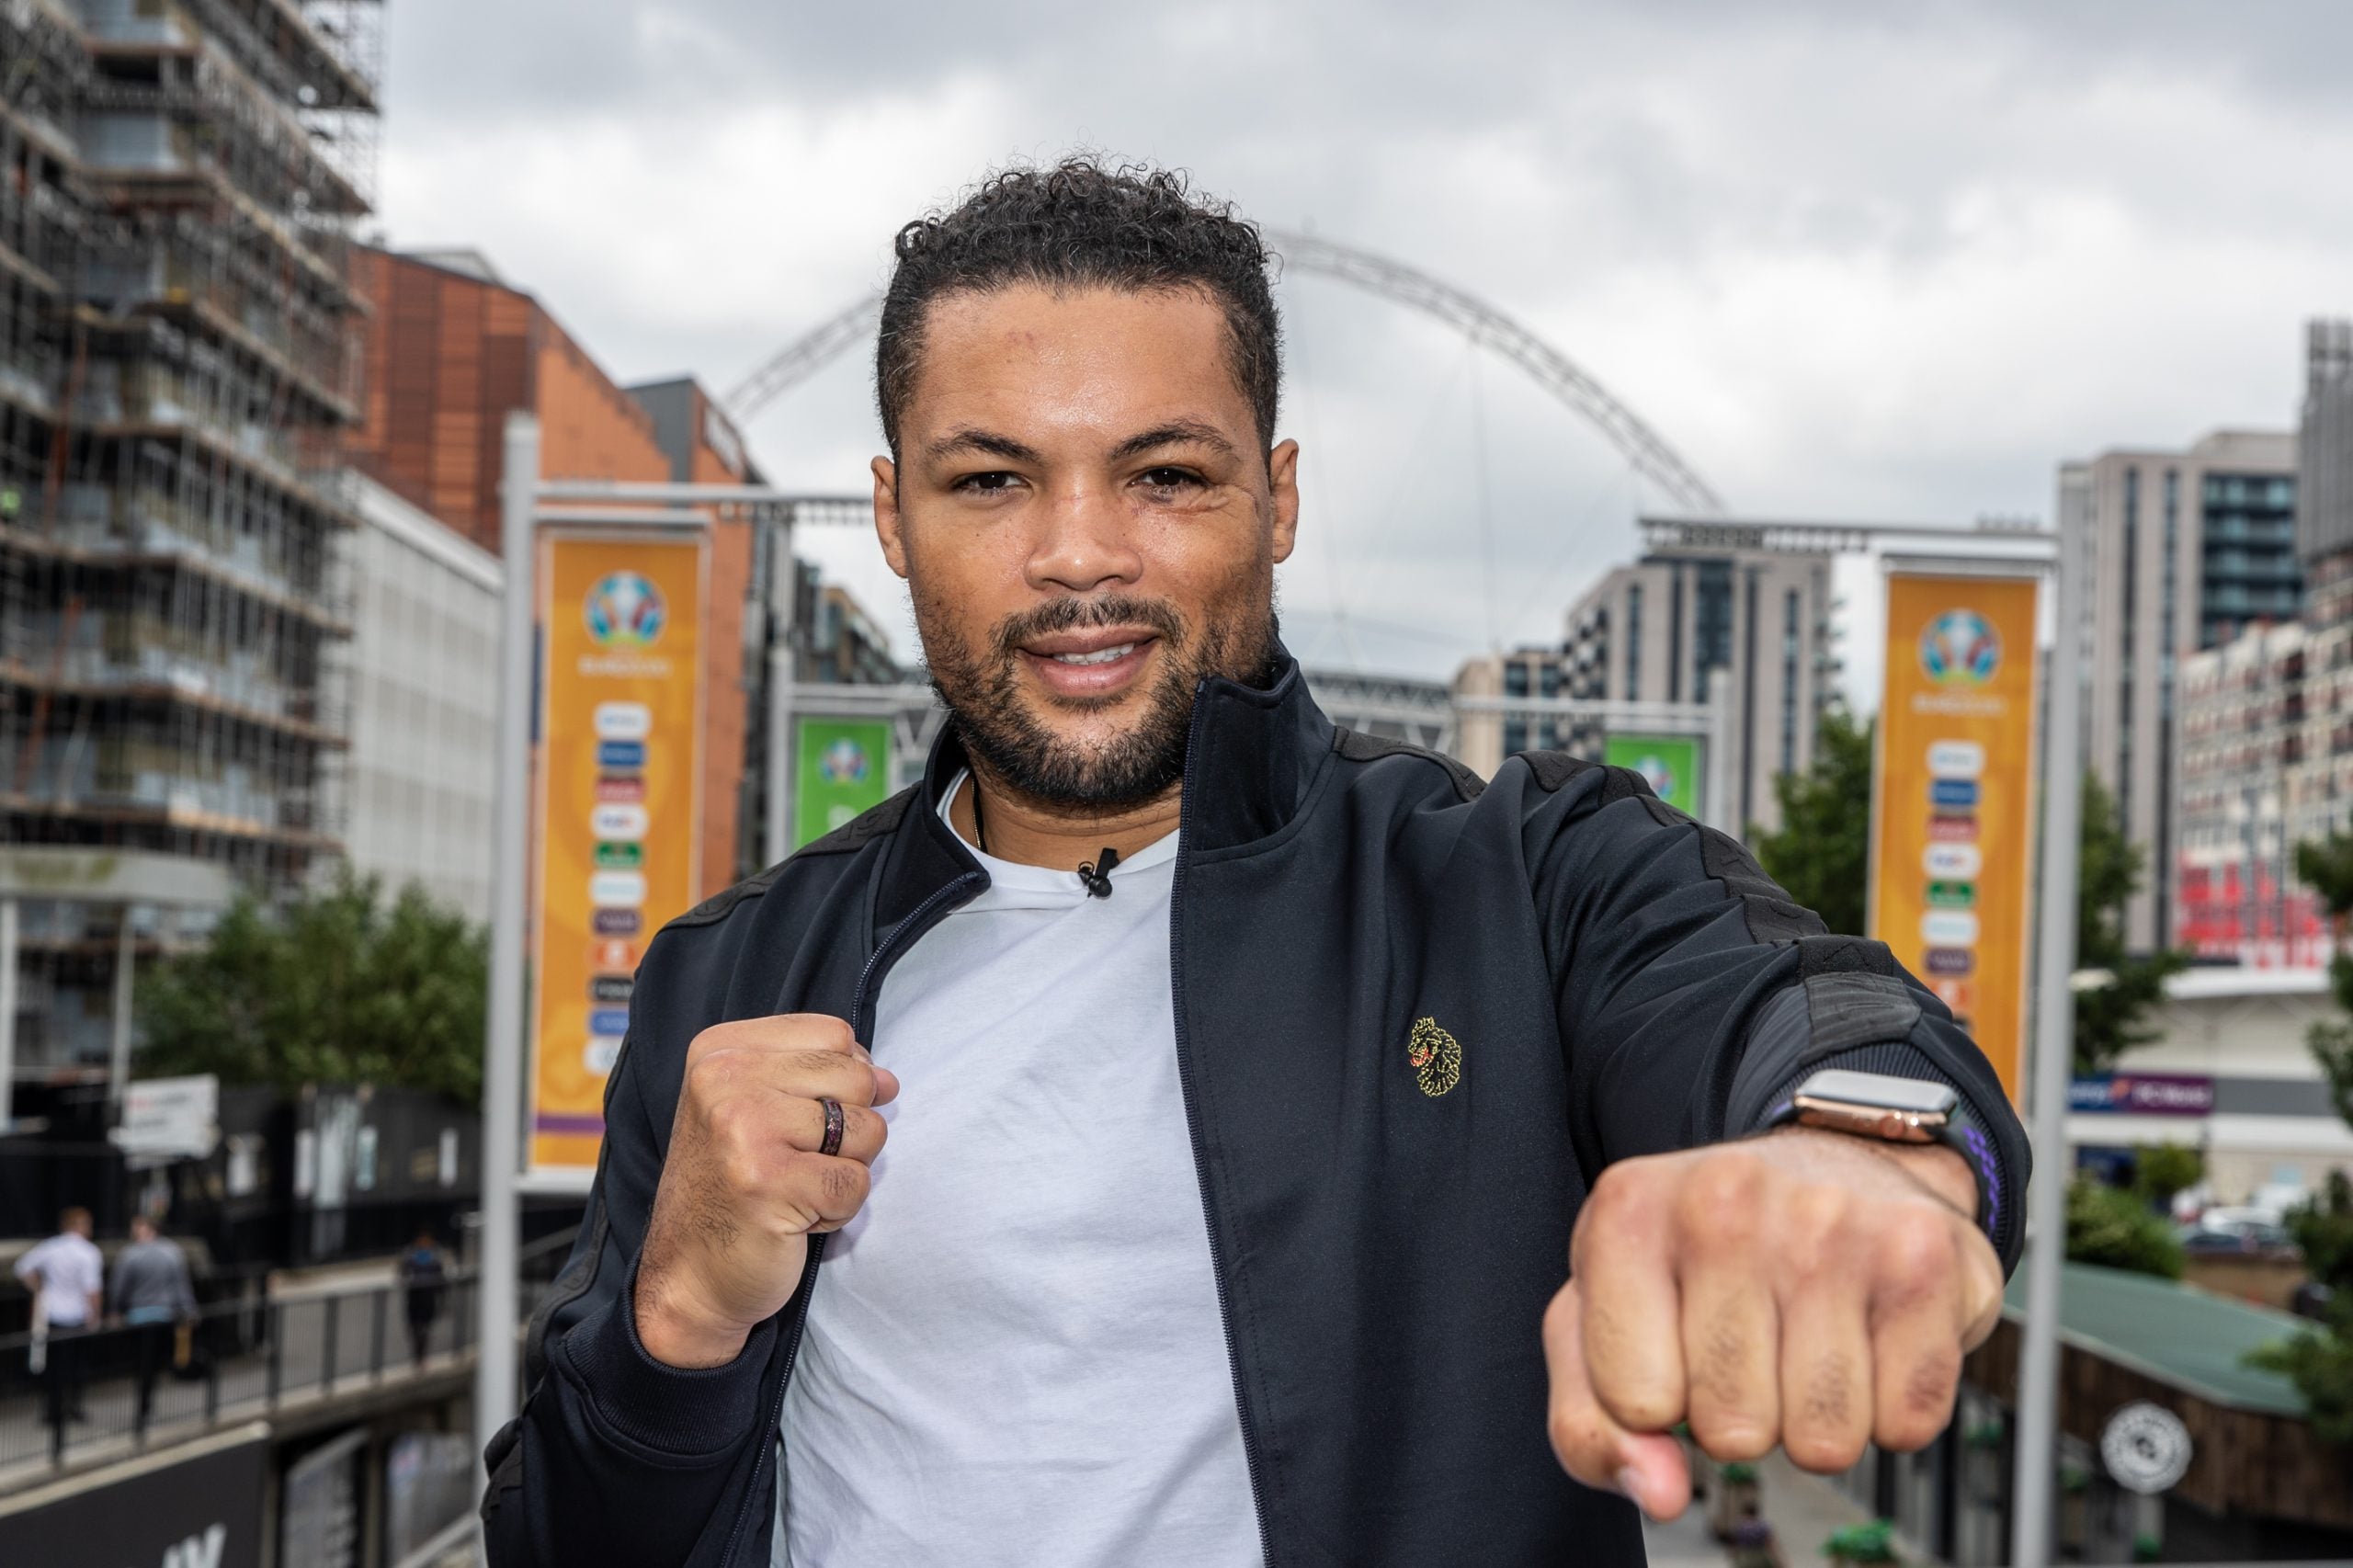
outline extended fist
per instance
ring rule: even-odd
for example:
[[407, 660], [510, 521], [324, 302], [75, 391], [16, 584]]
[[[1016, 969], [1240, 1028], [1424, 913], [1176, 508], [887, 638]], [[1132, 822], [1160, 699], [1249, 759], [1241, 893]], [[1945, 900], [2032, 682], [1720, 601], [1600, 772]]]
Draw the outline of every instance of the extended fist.
[[1551, 1377], [1550, 1435], [1563, 1466], [1585, 1483], [1621, 1490], [1658, 1518], [1679, 1513], [1690, 1497], [1688, 1466], [1668, 1428], [1682, 1420], [1699, 1447], [1718, 1460], [1755, 1460], [1779, 1443], [1802, 1468], [1830, 1472], [1851, 1466], [1870, 1440], [1897, 1450], [1926, 1446], [1949, 1420], [1963, 1354], [1989, 1335], [2001, 1307], [2002, 1272], [1993, 1248], [1968, 1215], [1974, 1187], [1961, 1158], [1940, 1146], [1882, 1146], [1840, 1133], [1792, 1129], [1753, 1140], [1621, 1162], [1606, 1169], [1579, 1217], [1572, 1244], [1572, 1278], [1548, 1309], [1542, 1329]]
[[[870, 1163], [884, 1142], [886, 1123], [871, 1108], [890, 1102], [899, 1089], [894, 1075], [875, 1067], [847, 1024], [834, 1017], [799, 1013], [727, 1023], [705, 1030], [691, 1042], [669, 1146], [639, 1266], [634, 1308], [641, 1342], [655, 1359], [677, 1367], [710, 1367], [733, 1359], [753, 1328], [778, 1312], [792, 1295], [806, 1263], [809, 1235], [836, 1230], [857, 1213], [869, 1190]], [[828, 1098], [841, 1106], [843, 1124], [837, 1153], [821, 1153]]]

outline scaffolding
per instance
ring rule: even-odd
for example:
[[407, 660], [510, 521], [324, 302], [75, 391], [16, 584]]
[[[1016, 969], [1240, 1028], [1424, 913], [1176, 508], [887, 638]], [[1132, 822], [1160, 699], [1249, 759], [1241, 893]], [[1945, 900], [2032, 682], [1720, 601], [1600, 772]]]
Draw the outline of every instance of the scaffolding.
[[[381, 13], [377, 0], [0, 0], [0, 845], [145, 851], [209, 860], [265, 896], [297, 887], [341, 850], [341, 762], [348, 743], [351, 503], [339, 454], [342, 432], [357, 416], [357, 324], [366, 308], [347, 277], [351, 229], [371, 204]], [[20, 899], [18, 1074], [58, 1081], [104, 1071], [120, 955], [163, 952], [201, 933], [204, 911]]]

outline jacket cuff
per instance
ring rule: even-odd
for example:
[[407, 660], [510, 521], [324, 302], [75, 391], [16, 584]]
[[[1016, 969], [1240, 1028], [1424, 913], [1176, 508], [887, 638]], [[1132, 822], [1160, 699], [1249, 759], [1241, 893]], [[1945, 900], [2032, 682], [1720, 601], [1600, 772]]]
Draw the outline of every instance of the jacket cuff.
[[776, 1318], [755, 1327], [735, 1359], [708, 1369], [674, 1368], [654, 1358], [641, 1342], [633, 1317], [636, 1269], [633, 1265], [622, 1292], [574, 1326], [554, 1347], [602, 1420], [620, 1436], [649, 1449], [683, 1458], [712, 1456], [734, 1449], [760, 1419], [763, 1376], [778, 1330]]

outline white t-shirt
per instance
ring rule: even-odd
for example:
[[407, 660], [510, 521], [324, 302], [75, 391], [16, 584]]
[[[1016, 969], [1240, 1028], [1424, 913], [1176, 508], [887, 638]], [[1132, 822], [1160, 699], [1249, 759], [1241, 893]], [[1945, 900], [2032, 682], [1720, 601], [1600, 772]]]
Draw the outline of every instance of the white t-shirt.
[[781, 1420], [786, 1452], [774, 1562], [798, 1568], [910, 1568], [1161, 1563], [1212, 1568], [1263, 1562], [1177, 1066], [1170, 990], [1170, 899], [1177, 839], [1173, 834], [1116, 868], [1109, 898], [1088, 898], [1075, 874], [981, 857], [993, 885], [917, 940], [882, 983], [871, 1051], [903, 1083], [867, 1203], [827, 1244]]
[[41, 1278], [37, 1310], [49, 1326], [77, 1327], [88, 1324], [90, 1299], [102, 1290], [103, 1258], [99, 1249], [89, 1240], [73, 1232], [63, 1232], [32, 1246], [16, 1261], [14, 1272], [28, 1284], [36, 1271]]

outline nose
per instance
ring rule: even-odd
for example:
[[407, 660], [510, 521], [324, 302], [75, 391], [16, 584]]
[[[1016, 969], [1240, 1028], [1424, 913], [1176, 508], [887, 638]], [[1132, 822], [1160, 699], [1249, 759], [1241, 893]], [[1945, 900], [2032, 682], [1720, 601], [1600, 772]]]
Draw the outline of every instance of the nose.
[[1133, 587], [1142, 574], [1143, 562], [1134, 533], [1138, 523], [1115, 493], [1095, 482], [1075, 483], [1051, 495], [1047, 506], [1036, 509], [1039, 528], [1024, 567], [1029, 586], [1041, 592], [1087, 593], [1105, 588]]

